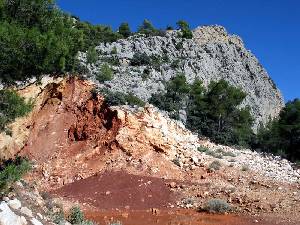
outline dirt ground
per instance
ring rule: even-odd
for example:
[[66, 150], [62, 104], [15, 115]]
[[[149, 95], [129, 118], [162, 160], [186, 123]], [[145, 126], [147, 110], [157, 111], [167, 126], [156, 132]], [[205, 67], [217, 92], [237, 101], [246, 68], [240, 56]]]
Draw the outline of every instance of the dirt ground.
[[123, 171], [119, 171], [115, 172], [106, 172], [102, 174], [97, 174], [89, 178], [77, 181], [71, 184], [69, 184], [53, 192], [54, 193], [65, 198], [77, 200], [82, 203], [86, 203], [96, 208], [110, 210], [124, 209], [145, 210], [152, 208], [166, 208], [171, 205], [174, 205], [179, 196], [175, 196], [175, 195], [166, 184], [166, 183], [171, 181], [153, 177], [140, 176], [129, 174]]

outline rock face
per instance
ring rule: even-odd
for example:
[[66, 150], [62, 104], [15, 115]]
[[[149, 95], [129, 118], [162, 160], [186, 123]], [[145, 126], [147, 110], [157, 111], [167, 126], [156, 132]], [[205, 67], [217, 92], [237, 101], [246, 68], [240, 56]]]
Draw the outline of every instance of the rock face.
[[[135, 36], [109, 44], [103, 43], [96, 47], [99, 54], [99, 60], [94, 64], [87, 64], [85, 52], [80, 54], [80, 58], [83, 64], [87, 65], [89, 72], [89, 77], [96, 82], [95, 76], [98, 72], [104, 62], [109, 63], [114, 70], [114, 79], [110, 81], [106, 81], [104, 86], [109, 88], [113, 91], [118, 91], [126, 93], [132, 93], [144, 100], [149, 99], [153, 93], [160, 91], [164, 91], [164, 83], [181, 71], [184, 73], [189, 83], [191, 83], [197, 78], [203, 81], [203, 85], [207, 86], [211, 80], [215, 80], [225, 79], [231, 84], [240, 88], [248, 94], [242, 105], [249, 105], [255, 120], [254, 128], [257, 128], [260, 122], [265, 123], [269, 117], [276, 117], [284, 104], [284, 102], [281, 94], [265, 70], [252, 53], [245, 48], [242, 40], [237, 36], [228, 34], [224, 28], [220, 26], [204, 26], [194, 30], [194, 38], [191, 40], [184, 40], [178, 37], [178, 31], [168, 31], [164, 37], [146, 37], [142, 35]], [[132, 66], [131, 62], [135, 53], [143, 53], [151, 57], [156, 57], [155, 64]], [[97, 84], [103, 88], [103, 84]]]

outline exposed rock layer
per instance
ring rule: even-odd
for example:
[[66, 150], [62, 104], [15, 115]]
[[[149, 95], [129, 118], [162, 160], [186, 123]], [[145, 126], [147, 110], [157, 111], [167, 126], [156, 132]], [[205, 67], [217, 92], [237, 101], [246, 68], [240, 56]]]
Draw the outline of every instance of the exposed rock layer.
[[[247, 95], [243, 105], [249, 105], [255, 120], [254, 128], [257, 128], [260, 122], [264, 123], [271, 117], [276, 117], [284, 104], [284, 102], [281, 94], [265, 70], [252, 53], [245, 48], [242, 40], [237, 35], [229, 35], [223, 27], [219, 26], [205, 26], [194, 29], [194, 38], [191, 40], [184, 40], [178, 37], [178, 31], [168, 31], [165, 37], [146, 37], [142, 35], [135, 36], [109, 44], [101, 44], [96, 48], [100, 55], [100, 59], [96, 64], [88, 65], [90, 73], [90, 78], [96, 81], [94, 77], [98, 72], [103, 62], [120, 61], [120, 66], [112, 66], [115, 71], [114, 80], [105, 82], [105, 86], [110, 88], [114, 91], [119, 91], [127, 93], [133, 92], [136, 95], [144, 100], [149, 99], [153, 93], [164, 89], [164, 82], [168, 80], [179, 72], [184, 72], [189, 83], [193, 82], [197, 78], [203, 81], [204, 85], [207, 86], [211, 80], [216, 80], [225, 79], [233, 85], [241, 88]], [[154, 66], [130, 66], [130, 62], [135, 53], [144, 53], [150, 56], [155, 56], [161, 59], [160, 63]], [[86, 58], [83, 52], [80, 57], [83, 64], [86, 64]]]

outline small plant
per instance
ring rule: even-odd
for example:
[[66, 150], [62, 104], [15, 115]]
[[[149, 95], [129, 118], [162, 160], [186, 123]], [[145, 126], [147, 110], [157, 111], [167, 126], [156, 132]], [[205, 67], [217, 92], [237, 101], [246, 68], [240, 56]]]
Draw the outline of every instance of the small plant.
[[121, 225], [123, 224], [119, 221], [114, 221], [116, 222], [112, 222], [107, 225]]
[[171, 161], [177, 166], [180, 167], [181, 166], [179, 158], [176, 158]]
[[220, 170], [220, 169], [222, 166], [220, 162], [216, 160], [214, 161], [210, 164], [208, 168], [210, 170], [208, 171], [213, 171]]
[[236, 157], [236, 153], [235, 155], [233, 152], [227, 151], [229, 152], [225, 152], [224, 151], [223, 156]]
[[247, 165], [243, 165], [241, 169], [241, 171], [248, 171], [249, 170], [249, 166]]
[[132, 93], [128, 93], [130, 94], [125, 95], [125, 99], [127, 103], [127, 104], [132, 105], [136, 105], [142, 107], [146, 106], [145, 105], [145, 102], [143, 101], [139, 98], [133, 94]]
[[131, 58], [131, 64], [132, 66], [136, 66], [151, 65], [151, 56], [150, 58], [147, 54], [143, 53], [136, 53], [133, 56], [132, 60]]
[[190, 29], [189, 24], [185, 21], [181, 20], [177, 22], [177, 24], [182, 33], [181, 37], [187, 39], [191, 39], [193, 38], [193, 34], [191, 30]]
[[19, 157], [18, 157], [14, 159], [10, 159], [2, 162], [0, 168], [0, 190], [4, 192], [8, 190], [13, 183], [21, 179], [23, 175], [31, 169], [31, 165], [27, 159]]
[[96, 63], [97, 59], [98, 61], [98, 56], [95, 48], [94, 47], [90, 47], [87, 52], [86, 58], [87, 56], [87, 62], [88, 64], [92, 64]]
[[201, 210], [202, 211], [204, 211], [212, 213], [223, 213], [227, 212], [232, 211], [232, 207], [225, 201], [220, 199], [210, 199]]
[[230, 162], [236, 162], [236, 159], [232, 158], [231, 158], [227, 161]]
[[205, 152], [209, 151], [209, 148], [202, 146], [200, 146], [196, 149], [200, 152]]
[[114, 46], [111, 52], [111, 54], [117, 54], [117, 50], [116, 46]]
[[68, 217], [68, 221], [73, 224], [81, 224], [84, 220], [84, 215], [80, 208], [77, 206], [75, 206], [71, 208], [70, 213]]
[[19, 96], [17, 92], [12, 90], [7, 90], [3, 89], [5, 90], [0, 90], [0, 132], [5, 131], [9, 134], [9, 129], [6, 128], [6, 125], [14, 121], [16, 118], [24, 116], [27, 114], [31, 111], [33, 107], [33, 103], [32, 101], [26, 102], [24, 98]]
[[172, 69], [176, 69], [180, 67], [180, 60], [178, 59], [176, 59], [172, 61], [170, 65], [170, 66]]
[[96, 76], [96, 79], [100, 82], [102, 82], [110, 80], [114, 79], [113, 78], [113, 71], [107, 63], [105, 63], [101, 66], [100, 70]]

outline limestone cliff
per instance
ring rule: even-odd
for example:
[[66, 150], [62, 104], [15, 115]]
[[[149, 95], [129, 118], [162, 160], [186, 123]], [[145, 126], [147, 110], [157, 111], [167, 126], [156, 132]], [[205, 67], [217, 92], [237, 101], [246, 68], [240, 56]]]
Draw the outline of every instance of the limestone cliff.
[[[219, 26], [203, 26], [193, 30], [194, 38], [190, 40], [185, 40], [178, 37], [178, 31], [168, 31], [165, 36], [146, 37], [142, 35], [138, 35], [112, 43], [103, 43], [96, 47], [100, 59], [94, 64], [86, 64], [86, 53], [80, 53], [81, 62], [87, 66], [89, 70], [88, 77], [96, 82], [95, 76], [104, 62], [110, 63], [114, 71], [114, 79], [98, 85], [107, 87], [114, 91], [119, 91], [127, 93], [131, 92], [144, 100], [149, 99], [152, 94], [160, 90], [164, 90], [164, 83], [174, 76], [179, 72], [183, 72], [186, 76], [188, 82], [192, 82], [197, 78], [203, 81], [204, 85], [207, 86], [211, 80], [216, 80], [225, 79], [233, 85], [239, 87], [248, 94], [243, 104], [250, 106], [252, 114], [255, 119], [254, 129], [262, 122], [265, 123], [269, 117], [276, 117], [284, 104], [283, 98], [280, 92], [265, 70], [254, 55], [244, 47], [243, 41], [237, 35], [229, 35], [223, 27]], [[156, 57], [157, 61], [155, 65], [146, 65], [132, 66], [131, 62], [135, 53], [144, 53], [149, 56]]]

